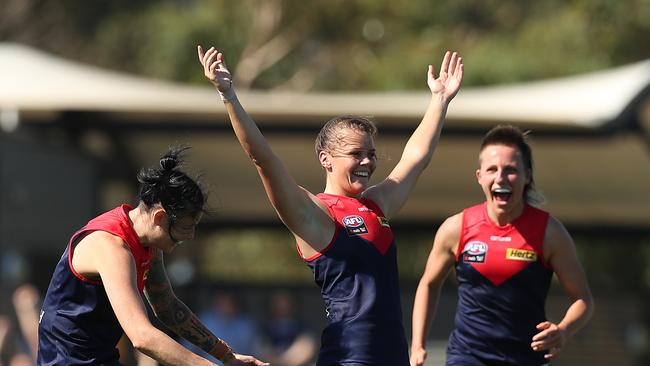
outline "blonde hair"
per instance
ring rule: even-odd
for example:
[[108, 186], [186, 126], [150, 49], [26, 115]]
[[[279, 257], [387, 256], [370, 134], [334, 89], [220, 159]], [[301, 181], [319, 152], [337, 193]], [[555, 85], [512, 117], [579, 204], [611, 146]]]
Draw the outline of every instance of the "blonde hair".
[[343, 116], [337, 117], [331, 119], [322, 127], [315, 140], [315, 148], [317, 155], [322, 151], [332, 151], [341, 145], [341, 140], [337, 133], [339, 131], [347, 128], [366, 133], [367, 134], [374, 138], [377, 134], [377, 128], [372, 120], [366, 117], [347, 115]]

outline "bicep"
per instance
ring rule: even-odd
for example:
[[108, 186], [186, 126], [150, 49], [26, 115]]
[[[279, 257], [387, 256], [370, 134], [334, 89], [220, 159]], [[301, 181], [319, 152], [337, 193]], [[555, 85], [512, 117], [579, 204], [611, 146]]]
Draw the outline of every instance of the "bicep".
[[548, 262], [558, 278], [559, 282], [567, 294], [573, 299], [591, 297], [585, 273], [577, 255], [574, 242], [564, 227], [556, 220], [551, 218], [548, 224], [545, 242], [545, 251], [547, 251], [547, 256]]
[[313, 194], [297, 184], [284, 165], [278, 161], [275, 169], [266, 169], [258, 167], [263, 184], [270, 201], [283, 223], [297, 236], [308, 242], [320, 242], [323, 235], [322, 231], [324, 227], [333, 230], [332, 220], [325, 205]]
[[428, 258], [422, 280], [432, 285], [441, 286], [456, 261], [455, 247], [457, 247], [460, 233], [460, 225], [459, 214], [446, 220], [439, 228], [435, 236], [433, 246]]
[[129, 250], [124, 243], [116, 241], [105, 241], [96, 244], [96, 257], [102, 259], [97, 261], [96, 267], [113, 310], [120, 324], [127, 335], [136, 330], [140, 330], [145, 326], [151, 325], [148, 319], [144, 305], [137, 287], [135, 262]]
[[367, 190], [364, 195], [378, 203], [387, 217], [391, 217], [401, 209], [408, 199], [411, 192], [423, 170], [410, 160], [402, 158], [388, 176], [381, 182]]

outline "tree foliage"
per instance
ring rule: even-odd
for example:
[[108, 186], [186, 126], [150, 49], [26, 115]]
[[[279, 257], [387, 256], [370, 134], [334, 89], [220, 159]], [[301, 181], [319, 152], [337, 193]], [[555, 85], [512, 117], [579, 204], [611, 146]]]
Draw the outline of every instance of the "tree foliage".
[[557, 77], [597, 70], [650, 58], [650, 0], [546, 0], [533, 2], [510, 0], [463, 0], [439, 2], [420, 0], [404, 2], [372, 0], [241, 0], [237, 1], [219, 0], [92, 0], [0, 0], [0, 40], [24, 43], [64, 56], [100, 66], [146, 76], [186, 82], [201, 82], [195, 51], [195, 44], [214, 45], [223, 50], [240, 88], [309, 90], [418, 90], [424, 88], [426, 64], [437, 64], [446, 49], [455, 49], [462, 54], [466, 67], [465, 85], [482, 85]]

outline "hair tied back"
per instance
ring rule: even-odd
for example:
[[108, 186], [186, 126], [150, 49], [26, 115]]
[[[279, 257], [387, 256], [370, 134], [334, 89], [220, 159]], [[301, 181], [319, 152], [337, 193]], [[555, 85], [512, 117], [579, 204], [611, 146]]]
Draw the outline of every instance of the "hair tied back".
[[160, 165], [164, 171], [172, 171], [178, 164], [177, 157], [175, 156], [165, 155], [167, 156], [163, 156], [160, 160]]

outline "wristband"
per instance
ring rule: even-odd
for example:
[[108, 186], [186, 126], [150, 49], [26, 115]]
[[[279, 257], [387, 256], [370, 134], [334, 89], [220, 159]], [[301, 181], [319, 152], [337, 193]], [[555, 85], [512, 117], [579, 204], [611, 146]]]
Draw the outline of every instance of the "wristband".
[[232, 88], [231, 86], [231, 88], [226, 91], [227, 92], [222, 92], [218, 90], [217, 91], [220, 97], [220, 98], [223, 102], [230, 101], [236, 99], [236, 94]]
[[236, 95], [233, 88], [233, 83], [232, 79], [227, 80], [229, 83], [229, 88], [224, 92], [223, 92], [217, 88], [218, 89], [216, 89], [219, 95], [221, 100], [224, 102], [232, 100], [236, 98]]
[[233, 352], [229, 345], [224, 341], [218, 338], [215, 344], [209, 353], [220, 361], [225, 362], [235, 357]]

